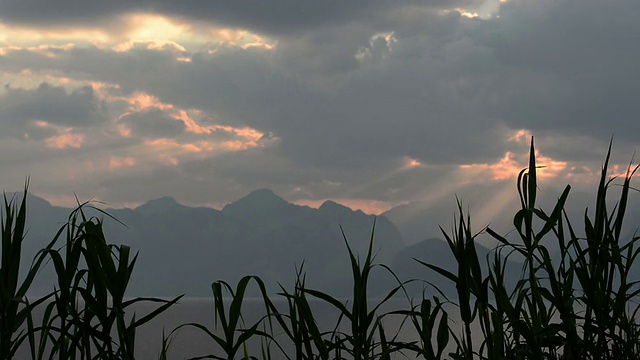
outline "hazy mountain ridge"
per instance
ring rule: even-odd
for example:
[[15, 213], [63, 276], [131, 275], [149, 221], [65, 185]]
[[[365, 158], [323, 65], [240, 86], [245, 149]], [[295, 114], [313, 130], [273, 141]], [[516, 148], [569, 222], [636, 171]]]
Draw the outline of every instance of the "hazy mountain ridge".
[[[193, 296], [210, 296], [210, 283], [220, 279], [233, 283], [246, 274], [259, 275], [273, 287], [278, 282], [289, 284], [294, 282], [295, 269], [303, 264], [307, 272], [308, 285], [345, 294], [350, 290], [350, 270], [345, 243], [341, 231], [342, 227], [352, 249], [364, 256], [375, 220], [375, 248], [378, 260], [389, 264], [405, 246], [395, 225], [382, 216], [375, 217], [330, 201], [325, 202], [319, 209], [289, 203], [269, 190], [257, 190], [219, 210], [209, 208], [183, 206], [169, 196], [153, 200], [133, 209], [106, 209], [118, 222], [95, 210], [87, 209], [87, 214], [104, 219], [104, 230], [109, 243], [130, 245], [139, 255], [129, 295], [146, 295], [167, 296], [183, 293]], [[57, 207], [35, 196], [30, 196], [27, 203], [29, 228], [24, 253], [27, 261], [52, 238], [68, 217], [73, 209]], [[54, 281], [50, 269], [42, 272], [33, 288], [44, 291]]]
[[[107, 240], [114, 244], [127, 244], [140, 253], [130, 290], [130, 295], [169, 296], [184, 293], [190, 296], [210, 296], [210, 283], [219, 279], [233, 283], [243, 276], [249, 274], [259, 275], [272, 286], [279, 282], [288, 287], [294, 282], [295, 269], [304, 263], [308, 285], [340, 295], [350, 292], [350, 270], [345, 243], [341, 232], [342, 228], [353, 250], [364, 257], [375, 220], [374, 248], [377, 262], [389, 265], [402, 280], [414, 278], [427, 279], [439, 285], [446, 284], [440, 277], [416, 262], [414, 258], [453, 270], [455, 262], [445, 241], [435, 237], [405, 245], [401, 233], [407, 225], [416, 227], [420, 216], [429, 213], [419, 211], [399, 228], [384, 215], [374, 217], [329, 200], [316, 209], [289, 203], [269, 190], [259, 189], [219, 210], [211, 208], [186, 206], [169, 197], [152, 200], [134, 209], [106, 209], [107, 213], [119, 220], [122, 224], [95, 210], [87, 209], [87, 214], [103, 218]], [[45, 200], [31, 195], [27, 203], [29, 228], [24, 248], [24, 271], [37, 251], [50, 241], [67, 219], [73, 209], [54, 206]], [[54, 283], [51, 269], [42, 271], [32, 289], [43, 292]], [[420, 208], [422, 204], [414, 203], [390, 210], [386, 213], [395, 219], [404, 211]], [[382, 279], [375, 278], [372, 287], [374, 291], [392, 285], [393, 279], [385, 275]], [[639, 216], [635, 207], [626, 214], [632, 228]], [[441, 231], [427, 215], [422, 226], [432, 225], [436, 234]], [[490, 250], [478, 244], [479, 257], [484, 259]], [[420, 290], [422, 285], [415, 285], [414, 289]]]

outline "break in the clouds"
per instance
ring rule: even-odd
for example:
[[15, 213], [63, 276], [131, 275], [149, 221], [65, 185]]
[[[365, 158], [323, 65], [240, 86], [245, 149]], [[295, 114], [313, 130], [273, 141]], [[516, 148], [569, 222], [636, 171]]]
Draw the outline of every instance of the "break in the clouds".
[[455, 194], [473, 195], [491, 188], [504, 204], [503, 188], [512, 186], [519, 171], [527, 164], [529, 140], [535, 134], [543, 184], [555, 189], [567, 182], [589, 185], [603, 160], [610, 137], [614, 136], [615, 163], [628, 164], [640, 131], [636, 117], [640, 54], [640, 4], [635, 0], [598, 1], [594, 0], [506, 0], [321, 2], [315, 1], [142, 1], [88, 2], [0, 1], [0, 130], [0, 164], [3, 187], [14, 188], [29, 174], [36, 192], [60, 199], [62, 193], [95, 196], [115, 205], [134, 204], [169, 194], [189, 204], [222, 205], [256, 188], [270, 188], [292, 201], [313, 205], [328, 197], [372, 210], [416, 200], [451, 207]]

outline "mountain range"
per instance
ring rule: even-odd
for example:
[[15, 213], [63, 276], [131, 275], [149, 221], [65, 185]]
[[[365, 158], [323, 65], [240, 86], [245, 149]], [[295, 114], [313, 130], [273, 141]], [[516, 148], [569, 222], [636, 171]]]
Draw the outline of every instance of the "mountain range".
[[[132, 209], [104, 209], [110, 216], [88, 209], [89, 214], [103, 219], [107, 241], [114, 244], [126, 244], [139, 254], [129, 290], [130, 296], [174, 296], [180, 294], [191, 296], [210, 296], [212, 281], [223, 280], [233, 284], [245, 275], [259, 275], [272, 290], [278, 290], [277, 283], [291, 289], [295, 280], [296, 269], [304, 268], [307, 286], [339, 296], [347, 296], [351, 290], [351, 272], [345, 238], [354, 252], [364, 257], [373, 232], [375, 260], [390, 267], [401, 280], [416, 278], [425, 279], [441, 286], [448, 286], [439, 275], [417, 263], [414, 258], [453, 270], [455, 262], [445, 241], [432, 237], [406, 245], [401, 232], [384, 214], [376, 217], [328, 200], [317, 209], [289, 203], [269, 190], [259, 189], [219, 210], [203, 207], [190, 207], [182, 205], [169, 196], [154, 200]], [[64, 223], [73, 209], [54, 206], [43, 199], [30, 195], [27, 202], [29, 231], [25, 241], [25, 264], [49, 241]], [[372, 295], [378, 294], [396, 284], [396, 279], [381, 267], [374, 272], [371, 287]], [[40, 273], [32, 289], [42, 293], [49, 291], [54, 281], [53, 269], [49, 266]], [[489, 250], [478, 243], [478, 252], [483, 259]], [[422, 291], [423, 285], [414, 285], [415, 291]]]

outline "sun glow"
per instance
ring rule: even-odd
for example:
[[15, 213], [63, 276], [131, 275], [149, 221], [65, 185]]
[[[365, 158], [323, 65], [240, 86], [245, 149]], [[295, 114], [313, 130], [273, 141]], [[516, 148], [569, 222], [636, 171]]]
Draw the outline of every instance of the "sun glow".
[[134, 14], [127, 17], [126, 22], [128, 25], [128, 31], [124, 34], [129, 41], [138, 42], [157, 42], [174, 41], [184, 37], [190, 33], [190, 26], [186, 24], [182, 24], [162, 16], [151, 14]]
[[[122, 16], [107, 24], [97, 24], [93, 26], [79, 26], [43, 29], [36, 27], [30, 27], [0, 24], [0, 55], [9, 51], [24, 50], [39, 51], [51, 57], [52, 53], [46, 53], [37, 47], [44, 46], [57, 46], [69, 44], [79, 47], [92, 46], [109, 49], [115, 52], [127, 52], [137, 47], [141, 46], [149, 50], [168, 50], [183, 54], [193, 51], [201, 51], [212, 45], [214, 49], [220, 46], [235, 47], [243, 49], [259, 49], [267, 51], [275, 49], [278, 42], [245, 29], [234, 29], [201, 24], [188, 23], [175, 18], [149, 13], [138, 13]], [[177, 61], [188, 64], [191, 60], [190, 56], [181, 55], [176, 57]]]
[[[179, 52], [188, 52], [187, 48], [200, 50], [203, 46], [220, 45], [245, 49], [257, 48], [265, 50], [272, 50], [277, 46], [277, 42], [244, 29], [235, 29], [205, 26], [201, 24], [191, 24], [155, 14], [140, 13], [127, 16], [125, 20], [126, 28], [120, 36], [119, 43], [112, 48], [117, 51], [128, 51], [138, 44], [144, 44], [149, 49], [163, 49], [170, 47]], [[178, 61], [187, 62], [191, 60], [187, 57], [182, 56], [177, 58]]]
[[[469, 174], [471, 182], [475, 182], [477, 177], [486, 179], [488, 174], [490, 180], [496, 181], [500, 181], [516, 179], [519, 173], [528, 166], [528, 154], [517, 156], [511, 152], [507, 152], [498, 162], [491, 164], [487, 163], [473, 164], [463, 164], [458, 167]], [[536, 150], [536, 162], [538, 167], [537, 174], [538, 178], [554, 178], [559, 176], [568, 166], [568, 162], [558, 161], [542, 155]]]
[[485, 173], [489, 173], [491, 177], [491, 180], [500, 181], [516, 178], [519, 172], [522, 170], [523, 166], [519, 164], [514, 158], [514, 154], [510, 152], [507, 152], [504, 157], [497, 162], [492, 164], [485, 163], [483, 164], [468, 164], [460, 165], [459, 168], [472, 174], [479, 175]]

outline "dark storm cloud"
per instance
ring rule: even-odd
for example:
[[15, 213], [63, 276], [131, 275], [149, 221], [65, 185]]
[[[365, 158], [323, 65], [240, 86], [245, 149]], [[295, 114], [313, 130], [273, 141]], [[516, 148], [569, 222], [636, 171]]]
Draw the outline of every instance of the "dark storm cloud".
[[[124, 91], [146, 91], [163, 101], [185, 108], [200, 108], [216, 114], [225, 125], [248, 126], [264, 131], [271, 131], [282, 140], [277, 151], [297, 164], [311, 164], [325, 170], [332, 168], [366, 169], [405, 156], [416, 157], [427, 162], [476, 161], [501, 157], [503, 148], [494, 139], [496, 119], [486, 112], [485, 97], [491, 95], [476, 89], [490, 86], [498, 68], [491, 52], [473, 42], [468, 36], [469, 26], [456, 12], [445, 15], [431, 12], [411, 21], [428, 24], [421, 31], [416, 24], [406, 24], [412, 31], [402, 31], [405, 24], [396, 24], [407, 37], [394, 38], [393, 33], [358, 24], [341, 28], [326, 29], [281, 43], [274, 51], [226, 47], [216, 48], [216, 54], [193, 53], [190, 63], [178, 62], [174, 53], [138, 47], [124, 54], [98, 48], [72, 49], [52, 60], [40, 58], [41, 63], [31, 63], [37, 68], [53, 67], [89, 79], [119, 84]], [[7, 56], [5, 62], [14, 63], [8, 57], [25, 60], [24, 52], [14, 52]], [[454, 32], [441, 32], [442, 27], [458, 30]]]
[[0, 139], [10, 139], [33, 140], [39, 141], [50, 137], [57, 134], [56, 129], [37, 126], [36, 122], [31, 121], [20, 123], [14, 122], [0, 114]]
[[330, 0], [324, 1], [302, 0], [279, 0], [275, 1], [253, 0], [244, 1], [224, 0], [209, 1], [193, 0], [180, 1], [170, 0], [148, 0], [128, 1], [120, 0], [103, 2], [97, 1], [86, 1], [58, 0], [54, 1], [36, 0], [7, 0], [0, 3], [0, 20], [7, 23], [28, 25], [37, 27], [44, 26], [53, 26], [60, 27], [77, 25], [92, 26], [98, 23], [105, 23], [111, 18], [128, 13], [144, 12], [155, 13], [172, 17], [182, 17], [187, 21], [198, 20], [235, 28], [246, 28], [273, 35], [284, 35], [314, 29], [337, 26], [357, 20], [365, 20], [377, 17], [382, 13], [406, 6], [442, 6], [453, 7], [473, 1], [467, 0], [449, 1], [445, 0], [411, 1], [391, 1], [383, 0], [361, 1], [350, 1]]
[[[115, 52], [105, 47], [68, 48], [49, 58], [34, 50], [9, 50], [0, 59], [2, 70], [18, 72], [25, 68], [35, 71], [56, 71], [75, 80], [117, 84], [125, 97], [139, 90], [177, 108], [203, 110], [215, 124], [248, 127], [274, 134], [280, 141], [271, 147], [193, 158], [178, 156], [178, 166], [160, 171], [165, 186], [181, 189], [182, 197], [202, 201], [192, 190], [213, 199], [232, 200], [259, 186], [282, 190], [304, 187], [317, 197], [352, 196], [385, 199], [408, 199], [422, 188], [436, 192], [440, 187], [421, 184], [434, 182], [446, 188], [458, 164], [491, 164], [500, 160], [506, 151], [526, 154], [528, 143], [507, 143], [510, 132], [524, 128], [535, 134], [543, 155], [584, 165], [594, 158], [597, 168], [613, 132], [617, 151], [626, 154], [640, 134], [640, 122], [636, 120], [640, 53], [639, 31], [640, 3], [629, 0], [609, 2], [563, 0], [554, 2], [513, 0], [502, 5], [499, 19], [468, 19], [453, 11], [444, 13], [413, 4], [383, 12], [385, 5], [375, 4], [367, 11], [365, 6], [330, 17], [330, 9], [309, 15], [307, 31], [288, 35], [282, 31], [305, 27], [298, 19], [274, 26], [277, 9], [262, 9], [263, 14], [241, 15], [239, 10], [211, 16], [211, 20], [258, 29], [275, 34], [276, 47], [272, 50], [207, 44], [196, 52], [179, 54], [170, 49], [152, 49], [140, 44], [129, 51]], [[129, 174], [104, 181], [104, 190], [143, 200], [162, 195], [162, 189], [146, 187], [143, 196], [128, 188]], [[145, 115], [136, 134], [181, 130], [170, 126], [181, 125], [168, 117]], [[209, 10], [185, 5], [186, 11], [155, 2], [155, 11], [197, 17], [189, 12], [197, 10], [205, 18]], [[423, 162], [426, 170], [397, 172], [406, 156]], [[134, 176], [141, 188], [152, 181], [148, 173]], [[158, 118], [170, 129], [150, 129]], [[223, 2], [211, 2], [208, 6], [233, 6]], [[178, 55], [192, 61], [179, 62]]]
[[493, 50], [497, 57], [509, 70], [504, 72], [502, 78], [503, 93], [500, 112], [512, 125], [596, 136], [607, 136], [615, 133], [617, 137], [628, 140], [636, 139], [640, 132], [640, 124], [637, 120], [640, 69], [637, 65], [640, 61], [640, 29], [637, 25], [640, 20], [640, 2], [633, 0], [624, 0], [605, 2], [593, 0], [579, 1], [566, 0], [557, 2], [530, 2], [516, 1], [503, 6], [501, 19], [484, 24], [476, 38]]
[[105, 2], [99, 1], [65, 1], [21, 0], [7, 0], [0, 3], [0, 18], [3, 22], [11, 24], [19, 24], [37, 27], [85, 25], [93, 23], [125, 12], [138, 10], [142, 4], [124, 0], [117, 0]]
[[186, 127], [184, 122], [175, 119], [168, 114], [158, 109], [151, 109], [138, 112], [133, 112], [122, 117], [118, 120], [132, 130], [132, 135], [136, 137], [147, 138], [171, 138], [183, 134]]
[[53, 125], [73, 127], [84, 127], [99, 124], [107, 119], [106, 108], [96, 96], [92, 88], [87, 86], [68, 92], [62, 87], [53, 86], [43, 82], [38, 88], [30, 89], [13, 88], [9, 85], [5, 85], [5, 94], [0, 97], [0, 119], [3, 125], [11, 124], [17, 126], [31, 127], [35, 121], [43, 121]]

